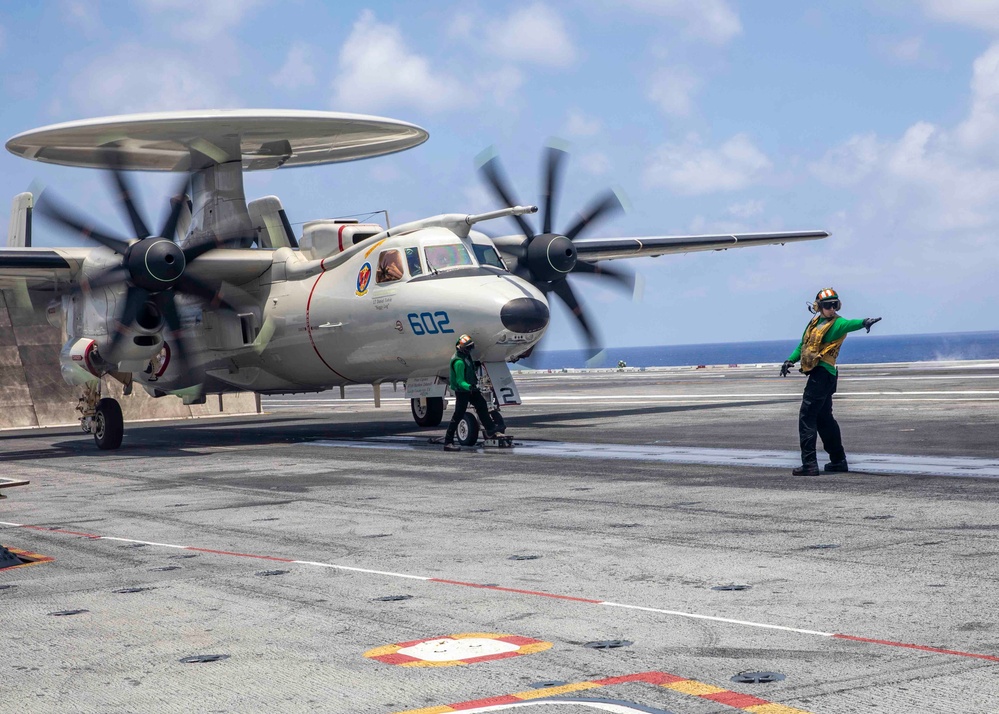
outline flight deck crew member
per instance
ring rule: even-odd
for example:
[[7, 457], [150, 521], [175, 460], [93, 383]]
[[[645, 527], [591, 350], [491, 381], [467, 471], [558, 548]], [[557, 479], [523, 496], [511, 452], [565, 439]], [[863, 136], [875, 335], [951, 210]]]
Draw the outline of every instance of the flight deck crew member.
[[459, 451], [460, 447], [453, 442], [459, 423], [466, 413], [469, 403], [473, 406], [486, 433], [486, 438], [505, 437], [505, 434], [496, 432], [496, 426], [491, 417], [484, 398], [479, 388], [475, 364], [470, 354], [474, 348], [474, 342], [470, 336], [462, 334], [456, 343], [456, 351], [450, 362], [449, 375], [449, 384], [455, 395], [455, 410], [447, 429], [444, 441], [444, 451]]
[[848, 333], [864, 328], [869, 332], [872, 325], [882, 318], [847, 319], [837, 315], [841, 302], [835, 290], [828, 288], [820, 291], [809, 309], [815, 316], [810, 320], [797, 347], [781, 367], [781, 376], [785, 378], [799, 358], [801, 362], [800, 371], [808, 376], [799, 413], [799, 432], [802, 466], [793, 470], [792, 475], [819, 475], [816, 452], [816, 435], [820, 436], [831, 461], [823, 469], [829, 472], [845, 472], [849, 470], [839, 426], [832, 413], [832, 398], [837, 389], [838, 373], [835, 360]]

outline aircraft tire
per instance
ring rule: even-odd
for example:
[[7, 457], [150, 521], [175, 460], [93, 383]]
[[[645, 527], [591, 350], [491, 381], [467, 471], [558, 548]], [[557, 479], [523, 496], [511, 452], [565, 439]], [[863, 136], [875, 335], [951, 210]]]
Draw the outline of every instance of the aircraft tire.
[[444, 410], [444, 399], [441, 397], [430, 397], [426, 399], [426, 405], [421, 407], [420, 399], [411, 399], [411, 407], [414, 419], [417, 425], [421, 427], [435, 427], [439, 426], [443, 418]]
[[103, 398], [97, 403], [93, 424], [93, 434], [97, 447], [102, 450], [114, 450], [120, 447], [123, 437], [123, 417], [120, 405], [117, 401], [111, 398]]
[[457, 440], [460, 445], [470, 447], [475, 445], [478, 439], [479, 431], [479, 425], [477, 420], [473, 415], [466, 413], [458, 424], [456, 435]]

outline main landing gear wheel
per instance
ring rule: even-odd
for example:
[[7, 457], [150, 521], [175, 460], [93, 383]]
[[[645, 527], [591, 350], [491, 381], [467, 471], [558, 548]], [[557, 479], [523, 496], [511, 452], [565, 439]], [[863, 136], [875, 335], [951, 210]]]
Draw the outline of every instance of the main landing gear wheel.
[[111, 398], [103, 398], [98, 402], [93, 419], [93, 434], [97, 447], [102, 450], [114, 450], [120, 447], [123, 437], [123, 417], [121, 408], [117, 401]]
[[411, 407], [414, 419], [417, 425], [421, 427], [434, 427], [439, 426], [442, 420], [444, 412], [444, 399], [441, 397], [429, 397], [424, 400], [416, 399], [411, 399]]
[[460, 445], [470, 447], [475, 445], [478, 439], [479, 431], [479, 424], [475, 417], [470, 414], [466, 413], [457, 425], [456, 436], [457, 440]]

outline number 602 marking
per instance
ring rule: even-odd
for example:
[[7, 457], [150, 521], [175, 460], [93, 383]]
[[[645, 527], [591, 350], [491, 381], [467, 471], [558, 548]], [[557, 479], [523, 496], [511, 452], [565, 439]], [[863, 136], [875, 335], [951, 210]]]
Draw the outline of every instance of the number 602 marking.
[[409, 313], [407, 317], [412, 330], [415, 335], [424, 335], [445, 334], [454, 333], [454, 329], [448, 327], [450, 321], [447, 312], [443, 311], [438, 311], [433, 313], [428, 312], [418, 313]]

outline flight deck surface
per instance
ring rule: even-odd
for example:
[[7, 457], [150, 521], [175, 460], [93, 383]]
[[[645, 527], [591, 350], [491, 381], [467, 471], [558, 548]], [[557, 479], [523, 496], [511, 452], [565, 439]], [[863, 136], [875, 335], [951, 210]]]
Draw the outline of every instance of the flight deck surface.
[[[4, 644], [2, 700], [14, 712], [440, 712], [463, 711], [721, 713], [999, 711], [998, 588], [999, 362], [845, 366], [834, 406], [855, 473], [792, 478], [801, 377], [777, 378], [777, 366], [517, 375], [525, 405], [503, 410], [518, 448], [445, 453], [426, 441], [444, 431], [415, 428], [401, 387], [382, 387], [382, 409], [373, 408], [369, 386], [297, 397], [265, 397], [263, 416], [128, 425], [121, 451], [102, 454], [75, 428], [0, 432], [0, 468], [4, 476], [31, 481], [0, 501], [0, 544], [53, 561], [0, 571], [0, 623]], [[785, 677], [770, 684], [732, 681], [741, 672], [775, 672]], [[227, 654], [219, 661], [184, 663], [182, 658]]]

